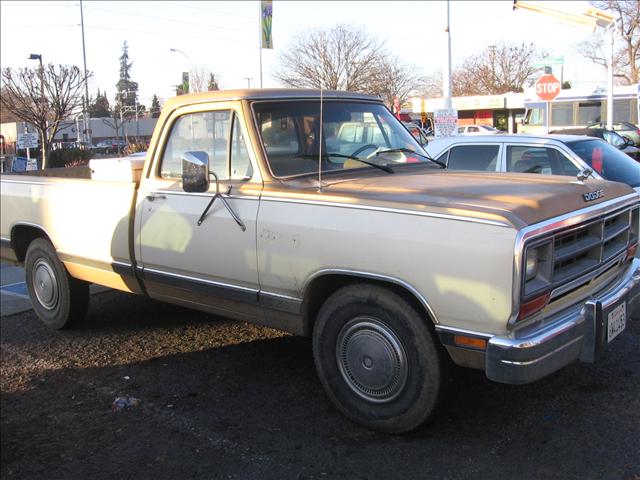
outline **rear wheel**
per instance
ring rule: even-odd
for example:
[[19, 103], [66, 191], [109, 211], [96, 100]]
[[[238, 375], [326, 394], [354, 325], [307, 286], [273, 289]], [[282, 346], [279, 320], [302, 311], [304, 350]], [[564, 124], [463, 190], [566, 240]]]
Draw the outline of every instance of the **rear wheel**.
[[83, 319], [88, 309], [89, 297], [89, 283], [71, 277], [62, 263], [58, 258], [52, 244], [45, 239], [37, 238], [29, 245], [26, 256], [25, 267], [26, 282], [34, 310], [40, 319], [50, 328], [59, 329], [69, 328]]
[[353, 284], [337, 291], [322, 305], [313, 333], [314, 358], [319, 377], [328, 396], [343, 413], [360, 424], [382, 431], [394, 433], [406, 432], [419, 426], [433, 413], [444, 390], [444, 379], [447, 361], [424, 317], [406, 300], [391, 290], [372, 284]]

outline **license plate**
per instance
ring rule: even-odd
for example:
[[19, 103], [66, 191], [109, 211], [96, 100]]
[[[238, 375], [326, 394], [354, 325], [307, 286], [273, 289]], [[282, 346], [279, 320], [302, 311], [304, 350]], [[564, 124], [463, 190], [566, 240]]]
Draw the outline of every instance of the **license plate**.
[[625, 329], [626, 325], [626, 302], [624, 302], [618, 306], [611, 311], [608, 315], [607, 322], [607, 342], [610, 342], [616, 337]]

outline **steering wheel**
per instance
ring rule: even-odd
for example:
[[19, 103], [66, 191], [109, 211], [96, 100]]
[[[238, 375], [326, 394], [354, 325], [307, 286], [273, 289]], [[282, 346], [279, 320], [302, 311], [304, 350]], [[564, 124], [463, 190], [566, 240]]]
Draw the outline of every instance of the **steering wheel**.
[[376, 149], [378, 149], [378, 146], [373, 144], [367, 144], [361, 147], [360, 147], [350, 154], [350, 156], [356, 157], [359, 153], [361, 153], [366, 150], [371, 148]]

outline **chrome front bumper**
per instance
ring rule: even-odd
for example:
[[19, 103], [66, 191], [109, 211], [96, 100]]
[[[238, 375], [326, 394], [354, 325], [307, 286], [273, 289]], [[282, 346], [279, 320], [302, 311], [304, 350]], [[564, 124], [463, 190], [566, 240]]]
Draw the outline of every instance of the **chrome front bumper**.
[[640, 315], [640, 258], [634, 258], [620, 279], [613, 285], [597, 296], [558, 315], [556, 319], [537, 329], [517, 336], [494, 336], [488, 340], [485, 358], [485, 370], [488, 378], [498, 382], [513, 384], [523, 384], [537, 380], [561, 368], [578, 359], [592, 363], [607, 346], [607, 315], [622, 302], [626, 302], [626, 317], [628, 323], [629, 318]]

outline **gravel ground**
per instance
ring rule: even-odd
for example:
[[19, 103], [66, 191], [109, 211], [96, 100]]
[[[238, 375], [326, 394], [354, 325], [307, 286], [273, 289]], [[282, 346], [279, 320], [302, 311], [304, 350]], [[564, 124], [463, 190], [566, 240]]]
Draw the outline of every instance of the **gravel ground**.
[[[640, 480], [640, 321], [627, 322], [627, 330], [616, 340], [607, 356], [595, 365], [577, 363], [535, 384], [516, 387], [489, 382], [480, 371], [462, 371], [450, 400], [436, 418], [415, 433], [402, 436], [384, 435], [361, 428], [342, 417], [328, 402], [315, 375], [309, 340], [246, 324], [206, 315], [115, 292], [94, 295], [86, 324], [75, 331], [53, 332], [42, 327], [32, 311], [1, 318], [0, 382], [1, 418], [1, 478], [182, 479], [327, 479], [430, 478], [623, 479]], [[140, 403], [116, 412], [111, 406], [117, 396], [135, 397]]]

